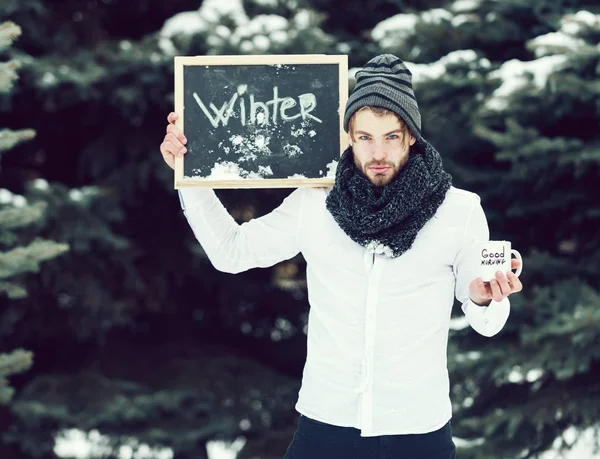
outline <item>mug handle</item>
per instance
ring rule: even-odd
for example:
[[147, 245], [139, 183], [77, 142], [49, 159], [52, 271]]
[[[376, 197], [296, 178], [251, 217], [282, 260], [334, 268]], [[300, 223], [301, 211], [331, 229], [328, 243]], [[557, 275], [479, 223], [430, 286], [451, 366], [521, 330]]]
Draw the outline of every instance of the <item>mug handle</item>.
[[517, 277], [521, 274], [523, 266], [523, 262], [521, 254], [516, 250], [512, 248], [511, 253], [513, 255], [515, 255], [516, 259], [520, 261], [521, 264], [520, 265], [516, 270], [517, 270], [515, 274]]

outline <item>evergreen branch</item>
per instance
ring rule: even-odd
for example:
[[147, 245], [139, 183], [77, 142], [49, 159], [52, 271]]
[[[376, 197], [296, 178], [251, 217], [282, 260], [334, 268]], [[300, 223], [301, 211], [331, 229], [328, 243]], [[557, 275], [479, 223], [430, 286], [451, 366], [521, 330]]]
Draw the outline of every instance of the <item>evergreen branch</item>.
[[17, 235], [13, 232], [5, 231], [0, 231], [0, 247], [4, 247], [13, 246], [17, 243], [18, 239]]
[[544, 327], [538, 327], [530, 329], [524, 329], [521, 334], [521, 338], [523, 345], [538, 344], [544, 340], [560, 337], [567, 337], [573, 346], [576, 340], [581, 340], [581, 333], [589, 331], [589, 340], [593, 342], [596, 337], [596, 331], [600, 322], [600, 311], [593, 305], [587, 306], [580, 306], [573, 311], [553, 315], [552, 319], [546, 321]]
[[8, 298], [12, 300], [16, 300], [21, 299], [27, 297], [27, 292], [23, 286], [17, 284], [6, 282], [0, 282], [0, 294], [5, 293]]
[[14, 395], [14, 389], [10, 387], [8, 387], [7, 382], [4, 378], [0, 378], [0, 406], [3, 405], [7, 405], [12, 399]]
[[4, 210], [0, 210], [0, 229], [12, 229], [24, 227], [40, 219], [46, 207], [47, 207], [45, 203], [35, 203], [37, 204], [27, 206], [20, 208], [11, 208]]
[[35, 137], [36, 133], [34, 129], [24, 129], [15, 131], [8, 129], [2, 129], [0, 132], [0, 152], [9, 150], [15, 147], [19, 143], [29, 140]]
[[30, 351], [26, 351], [22, 349], [17, 349], [9, 353], [0, 354], [0, 378], [27, 371], [33, 365], [33, 355]]
[[593, 145], [589, 143], [586, 145], [589, 147], [580, 151], [578, 157], [567, 156], [566, 159], [560, 158], [564, 162], [577, 163], [581, 163], [600, 164], [600, 145]]
[[[7, 93], [12, 89], [14, 82], [17, 78], [17, 71], [20, 66], [18, 62], [13, 60], [8, 62], [0, 63], [0, 92]], [[21, 28], [11, 21], [0, 24], [0, 51], [8, 48], [21, 33]], [[2, 151], [1, 146], [0, 151]]]
[[19, 61], [7, 61], [9, 62], [0, 63], [0, 93], [8, 93], [12, 88], [15, 80], [18, 78], [17, 71], [20, 66]]
[[8, 21], [0, 24], [0, 51], [6, 49], [13, 43], [15, 39], [21, 35], [21, 28], [12, 21]]
[[54, 258], [63, 253], [69, 250], [68, 244], [61, 243], [57, 243], [53, 241], [39, 239], [33, 242], [28, 247], [18, 247], [8, 252], [0, 252], [0, 278], [7, 278], [16, 275], [29, 272], [38, 272], [39, 268], [40, 262]]
[[15, 374], [24, 372], [30, 369], [33, 363], [33, 355], [30, 351], [26, 351], [22, 349], [17, 349], [8, 354], [0, 354], [0, 405], [7, 405], [12, 399], [14, 395], [14, 389], [8, 386], [8, 382], [6, 377]]

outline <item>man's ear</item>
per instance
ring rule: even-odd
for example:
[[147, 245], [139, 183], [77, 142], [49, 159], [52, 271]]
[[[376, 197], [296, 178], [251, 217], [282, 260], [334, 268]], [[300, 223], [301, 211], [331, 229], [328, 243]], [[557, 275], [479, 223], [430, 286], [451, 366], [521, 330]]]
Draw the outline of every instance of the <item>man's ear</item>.
[[350, 147], [351, 145], [352, 147], [353, 143], [352, 137], [350, 133], [348, 133], [348, 141]]
[[411, 134], [410, 139], [410, 146], [413, 146], [415, 144], [416, 140], [415, 136]]

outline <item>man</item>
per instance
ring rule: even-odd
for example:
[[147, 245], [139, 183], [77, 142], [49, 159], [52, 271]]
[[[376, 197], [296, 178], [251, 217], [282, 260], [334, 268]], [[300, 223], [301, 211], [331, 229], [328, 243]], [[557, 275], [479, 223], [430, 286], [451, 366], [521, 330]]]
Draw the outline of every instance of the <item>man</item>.
[[[290, 459], [361, 459], [394, 458], [447, 459], [456, 457], [450, 424], [451, 412], [446, 354], [451, 311], [455, 295], [471, 327], [484, 336], [493, 336], [501, 330], [509, 315], [508, 295], [523, 289], [520, 280], [511, 272], [497, 274], [496, 279], [484, 284], [471, 257], [473, 244], [490, 239], [486, 220], [478, 195], [453, 188], [437, 151], [421, 136], [421, 118], [411, 82], [412, 75], [400, 59], [386, 54], [370, 60], [357, 75], [357, 83], [347, 103], [343, 121], [350, 145], [340, 159], [333, 189], [300, 189], [293, 191], [275, 211], [238, 226], [210, 189], [182, 189], [180, 195], [184, 212], [196, 236], [216, 268], [232, 274], [257, 267], [267, 267], [302, 253], [307, 263], [307, 278], [310, 307], [307, 343], [307, 358], [296, 408], [300, 414], [297, 430], [285, 456]], [[161, 152], [166, 162], [173, 168], [175, 155], [185, 154], [185, 138], [173, 123], [178, 115], [171, 113]]]

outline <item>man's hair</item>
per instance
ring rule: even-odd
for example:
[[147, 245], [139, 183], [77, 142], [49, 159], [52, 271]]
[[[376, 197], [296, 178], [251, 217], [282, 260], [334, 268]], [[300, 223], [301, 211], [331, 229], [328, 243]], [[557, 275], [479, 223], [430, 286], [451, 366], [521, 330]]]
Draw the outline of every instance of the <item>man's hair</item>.
[[351, 137], [354, 142], [354, 123], [356, 115], [360, 112], [366, 110], [370, 110], [374, 115], [378, 117], [382, 117], [390, 114], [395, 116], [398, 120], [401, 126], [402, 138], [401, 140], [403, 144], [406, 134], [407, 130], [407, 126], [404, 120], [396, 113], [392, 111], [382, 107], [370, 106], [363, 106], [354, 113], [351, 117], [348, 122], [349, 132]]

